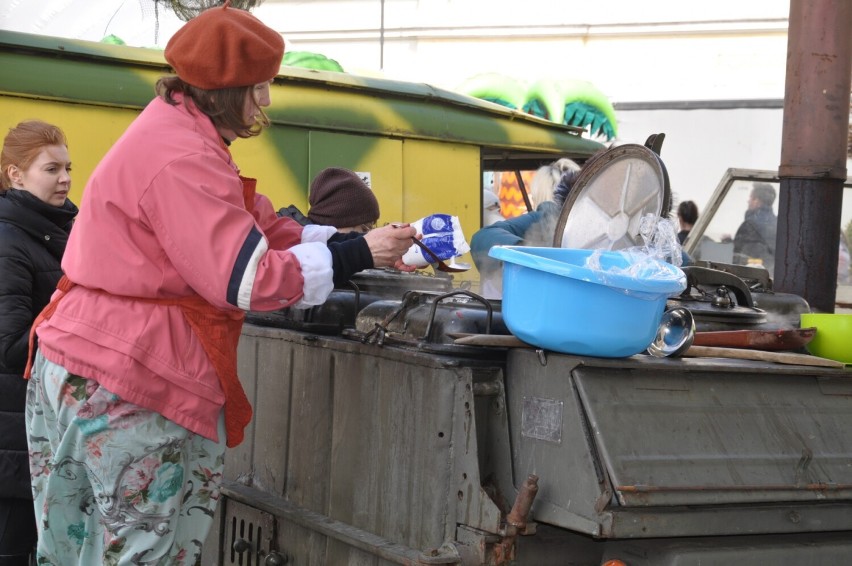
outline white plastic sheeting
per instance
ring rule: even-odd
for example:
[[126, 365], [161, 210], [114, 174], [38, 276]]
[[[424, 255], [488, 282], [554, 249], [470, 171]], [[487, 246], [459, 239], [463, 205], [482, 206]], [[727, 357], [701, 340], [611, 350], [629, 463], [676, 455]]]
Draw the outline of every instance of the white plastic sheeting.
[[129, 45], [145, 47], [164, 47], [169, 38], [183, 23], [172, 11], [162, 6], [157, 6], [153, 0], [4, 0], [0, 5], [0, 29], [36, 34], [97, 41], [109, 35], [115, 35]]

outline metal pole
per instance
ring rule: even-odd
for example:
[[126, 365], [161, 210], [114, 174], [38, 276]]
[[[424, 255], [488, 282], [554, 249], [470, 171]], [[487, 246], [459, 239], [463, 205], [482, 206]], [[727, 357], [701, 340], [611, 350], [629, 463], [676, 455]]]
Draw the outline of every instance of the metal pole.
[[843, 184], [846, 177], [846, 154], [849, 98], [852, 79], [852, 3], [848, 0], [791, 0], [790, 7], [781, 162], [779, 169], [781, 181], [775, 267], [775, 290], [803, 296], [815, 311], [834, 312]]

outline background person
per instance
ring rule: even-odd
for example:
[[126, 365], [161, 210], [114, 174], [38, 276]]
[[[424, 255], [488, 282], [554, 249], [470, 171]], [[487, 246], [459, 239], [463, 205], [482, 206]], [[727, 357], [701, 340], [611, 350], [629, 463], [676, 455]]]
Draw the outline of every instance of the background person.
[[679, 225], [679, 231], [677, 235], [679, 242], [682, 246], [697, 220], [699, 215], [697, 204], [690, 200], [680, 202], [677, 210], [677, 214]]
[[270, 104], [270, 84], [279, 71], [284, 49], [283, 37], [247, 12], [231, 8], [228, 3], [205, 11], [182, 27], [170, 40], [163, 54], [177, 74], [158, 80], [155, 97], [98, 164], [85, 189], [81, 210], [61, 265], [66, 273], [37, 330], [39, 341], [26, 401], [31, 473], [39, 535], [38, 562], [57, 566], [138, 563], [180, 565], [197, 563], [218, 502], [225, 447], [240, 444], [252, 410], [236, 374], [237, 347], [245, 311], [311, 306], [324, 302], [337, 281], [365, 268], [399, 265], [416, 232], [408, 225], [386, 226], [348, 242], [350, 246], [333, 250], [326, 245], [335, 228], [303, 225], [276, 215], [269, 200], [255, 192], [255, 180], [242, 176], [227, 147], [236, 139], [256, 136], [268, 121], [262, 109]]
[[841, 229], [840, 234], [838, 260], [838, 275], [837, 279], [838, 285], [849, 285], [852, 279], [850, 276], [850, 247], [845, 233]]
[[529, 193], [530, 199], [535, 211], [542, 203], [554, 201], [555, 196], [554, 190], [567, 171], [579, 171], [580, 167], [577, 163], [567, 158], [562, 158], [554, 162], [543, 166], [536, 170], [536, 172], [530, 184]]
[[[554, 187], [552, 200], [541, 204], [535, 211], [484, 227], [475, 233], [471, 240], [471, 255], [480, 274], [481, 292], [486, 299], [502, 299], [502, 262], [488, 255], [490, 250], [495, 245], [552, 247], [557, 224], [563, 207], [581, 172], [580, 168], [575, 169], [571, 167], [564, 172]], [[693, 259], [681, 249], [681, 265], [690, 265]], [[592, 155], [584, 164], [585, 166], [593, 162], [608, 150], [603, 149]], [[661, 212], [662, 218], [668, 218], [671, 212], [670, 207]], [[674, 228], [671, 228], [671, 236], [674, 237]]]
[[777, 224], [777, 218], [773, 210], [773, 206], [776, 196], [775, 188], [768, 183], [756, 182], [750, 194], [744, 220], [737, 230], [734, 237], [734, 263], [745, 264], [758, 259], [771, 274], [774, 269], [774, 258]]
[[380, 215], [378, 200], [370, 187], [353, 171], [343, 168], [331, 167], [323, 170], [312, 180], [309, 191], [309, 213], [305, 215], [294, 205], [279, 210], [278, 215], [293, 218], [303, 225], [315, 224], [325, 226], [334, 226], [340, 234], [354, 232], [364, 234], [375, 227]]
[[354, 172], [344, 168], [327, 168], [320, 172], [313, 180], [310, 186], [308, 219], [315, 224], [333, 226], [341, 233], [355, 232], [364, 234], [376, 227], [380, 212], [378, 201], [370, 187]]
[[488, 226], [497, 222], [505, 220], [500, 211], [500, 202], [498, 196], [492, 191], [488, 189], [483, 189], [483, 211], [482, 226]]
[[[339, 257], [341, 263], [347, 262], [353, 255], [357, 256], [363, 242], [357, 240], [376, 227], [376, 223], [380, 215], [379, 204], [372, 190], [354, 171], [341, 168], [329, 168], [322, 170], [310, 184], [309, 198], [310, 208], [307, 217], [293, 205], [279, 210], [278, 215], [292, 218], [304, 226], [314, 225], [334, 227], [337, 231], [328, 238], [328, 246], [334, 257]], [[342, 278], [335, 278], [335, 287], [346, 286], [347, 281]], [[338, 271], [349, 273], [351, 269], [343, 269]]]
[[481, 292], [484, 297], [490, 299], [498, 299], [502, 297], [502, 262], [487, 255], [491, 248], [496, 245], [552, 246], [556, 226], [562, 206], [576, 178], [579, 174], [579, 170], [567, 169], [551, 188], [553, 195], [550, 199], [538, 205], [535, 211], [491, 224], [478, 230], [471, 239], [471, 254], [480, 276]]
[[36, 524], [33, 509], [24, 415], [26, 386], [23, 375], [27, 361], [29, 333], [35, 317], [48, 302], [62, 274], [60, 264], [77, 208], [67, 197], [71, 184], [71, 166], [65, 134], [57, 127], [41, 121], [33, 120], [19, 123], [5, 137], [0, 158], [0, 448], [0, 566], [26, 566], [36, 543]]

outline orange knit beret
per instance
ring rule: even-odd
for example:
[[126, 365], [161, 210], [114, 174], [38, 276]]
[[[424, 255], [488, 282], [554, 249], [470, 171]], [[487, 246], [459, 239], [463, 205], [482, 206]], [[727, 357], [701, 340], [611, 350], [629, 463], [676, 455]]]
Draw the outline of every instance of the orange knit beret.
[[230, 7], [230, 0], [226, 0], [222, 7], [207, 9], [189, 21], [172, 36], [164, 51], [165, 58], [181, 80], [195, 87], [207, 90], [255, 85], [274, 78], [279, 72], [284, 51], [284, 42], [282, 36], [246, 11]]

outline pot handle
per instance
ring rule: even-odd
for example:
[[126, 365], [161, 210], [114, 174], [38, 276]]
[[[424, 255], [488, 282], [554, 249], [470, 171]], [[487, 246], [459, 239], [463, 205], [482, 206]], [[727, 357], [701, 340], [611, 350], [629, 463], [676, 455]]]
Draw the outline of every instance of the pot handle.
[[690, 289], [697, 288], [701, 285], [717, 285], [724, 286], [734, 293], [739, 306], [753, 308], [754, 306], [752, 295], [741, 278], [729, 273], [715, 269], [711, 269], [697, 266], [688, 266], [681, 268], [687, 276], [687, 288], [681, 295], [688, 298]]
[[436, 296], [431, 307], [429, 319], [424, 335], [421, 339], [429, 342], [438, 303], [444, 299], [454, 296], [461, 295], [467, 296], [483, 304], [486, 308], [487, 312], [485, 334], [490, 334], [493, 310], [491, 303], [483, 297], [468, 290], [460, 289]]

